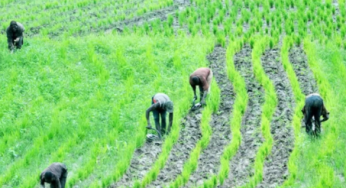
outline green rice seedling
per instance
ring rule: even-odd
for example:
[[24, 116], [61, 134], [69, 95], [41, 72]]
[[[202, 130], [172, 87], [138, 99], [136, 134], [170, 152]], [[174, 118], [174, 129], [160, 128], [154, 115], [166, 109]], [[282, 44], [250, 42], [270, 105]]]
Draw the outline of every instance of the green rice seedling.
[[255, 187], [262, 179], [264, 161], [266, 157], [270, 154], [272, 145], [273, 143], [273, 139], [270, 132], [270, 125], [271, 119], [275, 110], [275, 106], [277, 105], [277, 99], [274, 87], [269, 78], [266, 76], [260, 61], [260, 57], [266, 48], [266, 44], [267, 38], [262, 37], [261, 39], [257, 39], [252, 54], [252, 59], [254, 68], [253, 68], [256, 79], [260, 82], [263, 86], [265, 90], [265, 101], [262, 108], [261, 127], [262, 132], [264, 139], [265, 137], [265, 142], [261, 145], [257, 153], [254, 166], [255, 166], [255, 173], [248, 183], [241, 187]]

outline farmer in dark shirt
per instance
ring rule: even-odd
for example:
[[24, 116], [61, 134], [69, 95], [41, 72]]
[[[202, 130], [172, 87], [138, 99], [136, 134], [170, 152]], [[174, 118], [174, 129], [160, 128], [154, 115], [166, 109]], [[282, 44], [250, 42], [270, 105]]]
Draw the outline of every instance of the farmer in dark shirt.
[[53, 163], [41, 173], [40, 178], [40, 184], [42, 188], [46, 187], [45, 186], [45, 182], [50, 184], [50, 187], [53, 188], [64, 188], [65, 186], [67, 175], [67, 170], [66, 166], [62, 163]]
[[196, 86], [199, 86], [200, 92], [200, 101], [201, 105], [205, 105], [205, 99], [210, 90], [211, 83], [213, 75], [212, 70], [208, 68], [199, 68], [191, 74], [190, 77], [189, 81], [194, 93], [194, 100], [197, 100], [196, 90]]
[[11, 21], [10, 25], [6, 30], [8, 46], [9, 50], [13, 51], [15, 48], [20, 49], [23, 44], [23, 34], [25, 29], [21, 23], [15, 21]]
[[[156, 129], [163, 135], [166, 131], [166, 112], [170, 113], [169, 114], [169, 122], [168, 133], [170, 132], [173, 120], [173, 103], [166, 94], [160, 93], [156, 93], [152, 98], [152, 104], [146, 111], [146, 117], [148, 125], [147, 128], [151, 128], [151, 126], [149, 118], [149, 114], [152, 110], [154, 116], [155, 124]], [[160, 127], [159, 118], [161, 115], [161, 125]]]
[[[305, 100], [305, 104], [302, 110], [302, 112], [304, 115], [305, 124], [307, 133], [310, 134], [312, 130], [312, 121], [314, 121], [315, 127], [315, 133], [320, 133], [321, 131], [321, 122], [323, 122], [329, 119], [329, 113], [325, 108], [323, 100], [319, 94], [315, 93], [308, 95]], [[322, 120], [320, 120], [320, 115], [324, 116]]]

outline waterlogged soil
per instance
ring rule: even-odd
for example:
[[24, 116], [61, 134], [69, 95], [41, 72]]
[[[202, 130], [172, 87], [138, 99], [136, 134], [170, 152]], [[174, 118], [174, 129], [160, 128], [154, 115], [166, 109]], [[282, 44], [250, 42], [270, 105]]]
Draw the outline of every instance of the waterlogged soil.
[[202, 185], [204, 181], [212, 176], [217, 174], [220, 166], [220, 159], [226, 145], [230, 144], [231, 136], [230, 121], [231, 111], [234, 103], [235, 93], [232, 85], [227, 76], [226, 69], [226, 50], [220, 46], [216, 46], [213, 52], [206, 57], [210, 63], [210, 67], [213, 72], [213, 75], [221, 91], [221, 99], [218, 111], [217, 113], [212, 114], [211, 120], [209, 124], [212, 129], [212, 133], [210, 141], [207, 147], [201, 152], [198, 162], [198, 166], [195, 172], [191, 175], [189, 180], [185, 186], [187, 188]]
[[251, 60], [251, 56], [252, 50], [249, 45], [245, 45], [242, 50], [241, 50], [234, 55], [234, 61], [235, 67], [240, 74], [244, 78], [248, 95], [248, 104], [244, 115], [242, 121], [241, 128], [242, 140], [239, 148], [236, 154], [233, 158], [230, 163], [230, 171], [229, 176], [221, 187], [230, 187], [231, 184], [232, 187], [244, 185], [249, 181], [249, 177], [254, 176], [254, 163], [255, 159], [258, 149], [262, 144], [264, 140], [262, 136], [261, 127], [261, 119], [262, 109], [261, 107], [264, 102], [264, 90], [262, 86], [257, 82], [253, 73], [253, 68]]
[[300, 87], [302, 91], [305, 95], [308, 95], [312, 93], [317, 93], [318, 91], [317, 83], [316, 82], [313, 74], [308, 64], [307, 57], [302, 47], [298, 46], [295, 46], [290, 49], [289, 54], [289, 60], [293, 66], [293, 68], [297, 77]]
[[261, 57], [262, 65], [266, 74], [268, 75], [275, 87], [276, 94], [278, 99], [278, 104], [275, 110], [273, 118], [271, 122], [271, 133], [274, 141], [271, 153], [265, 160], [263, 172], [263, 181], [256, 187], [265, 188], [276, 187], [282, 184], [288, 176], [288, 160], [294, 146], [294, 134], [291, 122], [292, 121], [295, 104], [293, 97], [293, 93], [287, 76], [280, 59], [280, 49], [274, 48], [275, 49], [266, 50], [263, 56]]

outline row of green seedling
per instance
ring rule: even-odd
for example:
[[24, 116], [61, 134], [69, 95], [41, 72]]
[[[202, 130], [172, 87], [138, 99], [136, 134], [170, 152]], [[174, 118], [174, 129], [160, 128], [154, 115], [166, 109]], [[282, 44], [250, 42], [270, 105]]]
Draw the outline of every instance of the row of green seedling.
[[241, 143], [242, 137], [240, 130], [242, 119], [242, 117], [245, 113], [248, 101], [248, 96], [244, 79], [236, 69], [234, 65], [233, 57], [237, 51], [241, 49], [243, 45], [242, 39], [238, 39], [238, 40], [231, 42], [227, 48], [226, 57], [226, 63], [227, 75], [233, 85], [236, 94], [236, 98], [234, 104], [233, 111], [231, 117], [230, 126], [231, 130], [232, 138], [231, 142], [225, 148], [220, 160], [221, 165], [218, 174], [210, 177], [204, 182], [202, 187], [216, 187], [219, 183], [221, 186], [224, 182], [224, 180], [228, 178], [230, 170], [230, 161], [238, 150]]
[[202, 136], [200, 140], [197, 143], [195, 147], [191, 152], [189, 158], [184, 164], [182, 171], [182, 172], [174, 181], [169, 184], [169, 187], [173, 187], [176, 188], [180, 187], [184, 185], [188, 182], [190, 176], [196, 169], [198, 165], [198, 161], [200, 153], [208, 146], [212, 132], [212, 130], [210, 126], [209, 125], [209, 121], [210, 123], [212, 113], [216, 113], [218, 109], [220, 101], [220, 90], [217, 86], [217, 84], [214, 79], [211, 85], [215, 85], [211, 88], [211, 92], [207, 100], [207, 106], [203, 109], [202, 113], [201, 124], [200, 124]]
[[256, 80], [262, 85], [265, 91], [265, 101], [262, 106], [261, 125], [262, 134], [265, 140], [263, 144], [260, 147], [256, 155], [255, 161], [254, 163], [255, 171], [254, 175], [250, 178], [249, 182], [241, 187], [256, 187], [258, 183], [262, 181], [263, 177], [263, 169], [266, 157], [271, 153], [273, 142], [273, 138], [270, 131], [270, 127], [271, 121], [277, 105], [278, 101], [276, 94], [274, 85], [270, 79], [266, 74], [262, 66], [261, 61], [261, 56], [265, 51], [268, 45], [268, 39], [269, 38], [265, 37], [255, 36], [256, 41], [252, 53], [252, 57], [253, 69]]

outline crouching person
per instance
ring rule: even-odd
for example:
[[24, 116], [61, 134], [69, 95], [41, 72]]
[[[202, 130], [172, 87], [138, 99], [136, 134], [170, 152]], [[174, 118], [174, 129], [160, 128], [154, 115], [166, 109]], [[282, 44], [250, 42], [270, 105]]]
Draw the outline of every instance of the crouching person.
[[[147, 128], [150, 129], [151, 127], [149, 116], [150, 112], [153, 112], [156, 130], [163, 136], [166, 132], [166, 117], [167, 111], [169, 114], [169, 124], [168, 128], [167, 133], [169, 133], [171, 129], [173, 120], [173, 103], [167, 95], [163, 93], [156, 93], [152, 98], [151, 106], [146, 110]], [[160, 123], [160, 117], [161, 119], [161, 126]]]
[[207, 94], [210, 92], [210, 88], [213, 75], [212, 70], [208, 68], [199, 68], [196, 70], [190, 75], [189, 82], [193, 90], [194, 94], [194, 101], [197, 100], [196, 87], [197, 86], [199, 87], [200, 93], [200, 103], [202, 106], [206, 104], [206, 102], [205, 102]]
[[62, 163], [53, 163], [41, 173], [40, 178], [40, 182], [41, 188], [43, 188], [45, 187], [45, 183], [49, 183], [51, 188], [64, 188], [66, 183], [67, 174], [67, 170], [66, 166]]
[[[321, 122], [325, 121], [329, 119], [329, 113], [325, 108], [323, 100], [319, 94], [315, 93], [308, 95], [305, 100], [305, 104], [302, 110], [302, 112], [304, 115], [304, 119], [306, 128], [306, 132], [309, 134], [320, 134], [321, 132]], [[315, 125], [315, 130], [312, 130], [312, 123], [316, 124]], [[322, 120], [320, 120], [320, 115], [324, 116]]]

